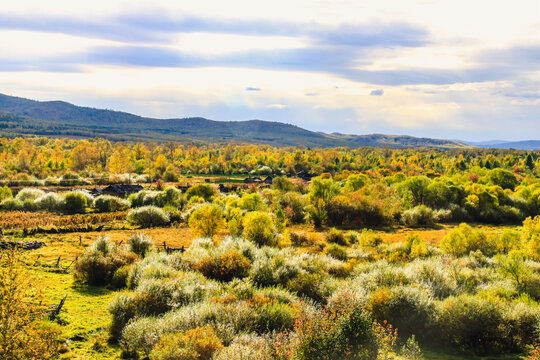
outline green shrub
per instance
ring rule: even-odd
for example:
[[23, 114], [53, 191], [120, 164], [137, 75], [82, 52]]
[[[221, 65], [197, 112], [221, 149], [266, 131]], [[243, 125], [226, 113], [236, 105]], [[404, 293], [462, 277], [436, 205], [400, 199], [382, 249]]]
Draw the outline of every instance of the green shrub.
[[0, 202], [1, 202], [5, 199], [12, 198], [13, 196], [11, 190], [6, 186], [1, 186], [0, 189]]
[[243, 231], [243, 214], [241, 209], [237, 208], [233, 208], [229, 211], [229, 215], [227, 223], [227, 227], [229, 231], [229, 235], [235, 237], [239, 237], [242, 235]]
[[243, 221], [244, 235], [248, 240], [252, 241], [261, 246], [266, 245], [273, 245], [276, 243], [276, 239], [273, 222], [271, 216], [265, 212], [256, 211], [246, 214]]
[[118, 340], [124, 328], [128, 322], [136, 316], [137, 312], [137, 308], [136, 304], [132, 295], [128, 294], [118, 294], [109, 305], [108, 308], [109, 313], [113, 316], [109, 330], [112, 340]]
[[519, 301], [514, 301], [506, 309], [503, 316], [504, 318], [504, 325], [508, 333], [509, 345], [513, 348], [512, 350], [517, 352], [522, 351], [528, 347], [538, 344], [540, 340], [540, 330], [539, 326], [540, 322], [540, 311], [538, 307], [534, 305]]
[[247, 193], [242, 196], [240, 203], [240, 207], [245, 210], [250, 211], [266, 211], [267, 209], [267, 205], [265, 204], [263, 199], [261, 195], [255, 192], [256, 193]]
[[408, 337], [414, 334], [418, 336], [426, 336], [425, 331], [431, 324], [435, 316], [435, 308], [434, 301], [426, 291], [414, 286], [400, 286], [388, 290], [384, 288], [373, 293], [369, 300], [368, 306], [372, 311], [373, 315], [377, 320], [382, 321], [386, 320], [396, 328], [402, 336]]
[[296, 192], [287, 192], [278, 200], [280, 205], [283, 209], [288, 221], [294, 224], [301, 223], [305, 221], [305, 216], [306, 214], [304, 209], [306, 205], [306, 201], [302, 195]]
[[4, 199], [0, 204], [0, 208], [10, 211], [15, 211], [24, 209], [23, 208], [23, 203], [20, 201], [16, 199], [12, 198], [6, 198], [8, 199]]
[[325, 247], [324, 252], [326, 254], [336, 259], [340, 260], [344, 260], [344, 261], [348, 259], [347, 250], [343, 247], [339, 245], [334, 243], [335, 244], [330, 244]]
[[211, 327], [205, 326], [189, 330], [184, 333], [174, 333], [163, 336], [157, 344], [150, 355], [151, 360], [173, 360], [177, 359], [188, 360], [210, 360], [214, 354], [223, 347], [222, 341]]
[[111, 280], [111, 284], [113, 288], [117, 289], [121, 289], [126, 287], [127, 285], [127, 278], [128, 278], [131, 267], [131, 265], [124, 265], [119, 268], [115, 271]]
[[188, 200], [190, 200], [193, 196], [197, 196], [203, 198], [206, 202], [211, 201], [212, 197], [216, 195], [216, 190], [209, 184], [198, 184], [191, 187], [187, 190], [185, 195]]
[[495, 249], [495, 245], [491, 239], [490, 240], [484, 231], [474, 229], [470, 226], [462, 222], [458, 227], [451, 230], [440, 242], [440, 246], [443, 252], [456, 256], [461, 256], [469, 254], [470, 252], [479, 250], [483, 253], [487, 255], [494, 253]]
[[436, 323], [439, 334], [438, 340], [455, 347], [463, 349], [472, 350], [476, 352], [484, 352], [499, 353], [505, 345], [505, 337], [506, 331], [504, 328], [503, 316], [500, 304], [492, 299], [475, 297], [468, 295], [463, 295], [456, 297], [450, 297], [444, 300], [439, 306]]
[[332, 228], [327, 232], [326, 237], [327, 242], [331, 243], [346, 246], [344, 245], [348, 245], [344, 234], [343, 231], [337, 230], [336, 228]]
[[172, 186], [168, 186], [161, 192], [155, 197], [154, 205], [161, 207], [170, 206], [181, 208], [184, 206], [184, 198], [180, 190]]
[[201, 259], [195, 266], [195, 268], [207, 277], [222, 281], [230, 281], [234, 278], [242, 278], [248, 276], [251, 265], [250, 261], [245, 256], [234, 250], [220, 255], [211, 256]]
[[276, 331], [282, 331], [291, 329], [295, 321], [299, 311], [289, 305], [280, 303], [277, 301], [269, 299], [270, 301], [255, 305], [257, 315], [255, 329], [259, 333], [268, 333]]
[[20, 190], [15, 197], [15, 199], [21, 202], [28, 200], [34, 201], [38, 198], [46, 194], [43, 190], [32, 188], [25, 188], [21, 190]]
[[198, 236], [211, 238], [216, 235], [220, 228], [222, 228], [225, 224], [223, 218], [223, 212], [220, 206], [215, 204], [210, 205], [206, 204], [193, 211], [189, 217], [189, 225], [193, 232]]
[[30, 212], [35, 211], [38, 209], [36, 204], [33, 200], [29, 199], [28, 199], [22, 202], [22, 210]]
[[86, 210], [87, 202], [87, 198], [81, 192], [74, 191], [63, 194], [63, 202], [62, 211], [67, 214], [71, 214], [84, 213]]
[[128, 250], [142, 257], [143, 258], [152, 250], [154, 246], [154, 242], [152, 238], [148, 237], [145, 233], [136, 233], [129, 237], [128, 244]]
[[424, 205], [420, 205], [408, 210], [407, 210], [402, 213], [401, 218], [402, 222], [407, 226], [411, 227], [422, 226], [430, 226], [434, 224], [437, 219], [435, 214], [432, 209]]
[[65, 173], [59, 180], [59, 185], [64, 186], [73, 186], [82, 184], [83, 182], [79, 175], [72, 173]]
[[163, 210], [157, 207], [153, 206], [145, 206], [143, 207], [137, 208], [130, 211], [127, 216], [127, 220], [131, 223], [145, 227], [160, 226], [165, 225], [169, 223], [170, 219], [167, 213]]
[[307, 297], [320, 303], [326, 303], [326, 297], [330, 295], [323, 286], [323, 277], [321, 274], [302, 272], [287, 282], [287, 288], [300, 296]]
[[35, 202], [36, 207], [40, 210], [43, 210], [51, 212], [59, 211], [64, 208], [64, 199], [60, 195], [51, 192], [44, 195], [36, 199]]
[[112, 212], [121, 211], [127, 209], [130, 205], [128, 201], [114, 196], [106, 195], [102, 195], [97, 197], [94, 201], [94, 206], [98, 211], [103, 212]]
[[368, 313], [365, 312], [360, 304], [354, 302], [348, 297], [340, 299], [319, 311], [306, 314], [296, 322], [296, 343], [293, 349], [296, 358], [310, 360], [352, 359], [357, 360], [376, 360], [380, 348], [385, 347], [382, 339], [384, 335], [379, 332]]
[[377, 234], [372, 231], [374, 230], [368, 229], [363, 229], [358, 238], [358, 240], [359, 244], [363, 247], [375, 247], [379, 246], [382, 242], [382, 238]]
[[98, 237], [92, 246], [81, 255], [74, 264], [74, 275], [75, 279], [84, 281], [92, 285], [99, 285], [106, 284], [110, 282], [114, 274], [120, 267], [133, 263], [136, 259], [136, 255], [127, 252], [117, 246], [104, 237]]
[[337, 226], [356, 227], [370, 225], [374, 225], [378, 226], [392, 222], [393, 218], [387, 209], [391, 205], [381, 200], [361, 195], [357, 193], [352, 193], [346, 196], [344, 195], [339, 195], [332, 198], [325, 204], [324, 209], [326, 212], [328, 226]]

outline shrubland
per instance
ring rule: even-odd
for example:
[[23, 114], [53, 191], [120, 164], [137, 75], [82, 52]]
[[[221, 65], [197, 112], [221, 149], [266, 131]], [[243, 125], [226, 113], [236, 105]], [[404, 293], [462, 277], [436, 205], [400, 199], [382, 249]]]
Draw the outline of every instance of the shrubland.
[[[0, 139], [0, 175], [9, 185], [24, 184], [13, 190], [0, 186], [0, 225], [11, 230], [42, 226], [44, 221], [57, 226], [117, 222], [130, 231], [153, 227], [166, 227], [173, 234], [180, 226], [195, 236], [190, 246], [169, 254], [159, 250], [154, 240], [140, 232], [117, 242], [101, 237], [83, 251], [73, 266], [74, 281], [119, 292], [109, 306], [110, 322], [108, 333], [111, 342], [120, 348], [125, 358], [184, 359], [421, 359], [421, 349], [434, 349], [461, 354], [525, 354], [540, 342], [540, 189], [538, 152], [474, 149], [444, 151], [432, 149], [298, 149], [248, 145], [110, 144], [111, 154], [97, 160], [91, 150], [107, 144], [107, 140], [68, 140]], [[127, 198], [104, 195], [95, 198], [80, 188], [55, 192], [49, 188], [37, 189], [31, 185], [63, 184], [72, 187], [102, 178], [160, 180]], [[219, 175], [224, 182], [225, 174], [274, 174], [272, 185], [242, 186], [234, 192], [218, 192], [218, 186], [199, 179], [188, 188], [182, 187], [194, 176]], [[385, 242], [380, 234], [406, 228], [404, 235]], [[435, 229], [447, 232], [439, 242], [422, 235]], [[38, 154], [22, 168], [21, 150]], [[77, 164], [82, 147], [88, 154], [85, 165]], [[507, 226], [486, 231], [476, 223]], [[43, 156], [54, 153], [54, 162]]]

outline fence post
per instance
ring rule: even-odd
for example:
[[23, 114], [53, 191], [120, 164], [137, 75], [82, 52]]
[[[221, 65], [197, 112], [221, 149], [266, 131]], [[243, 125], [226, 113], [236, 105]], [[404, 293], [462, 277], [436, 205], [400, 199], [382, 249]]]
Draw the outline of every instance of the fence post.
[[51, 313], [49, 317], [49, 318], [52, 322], [59, 314], [64, 304], [67, 297], [67, 293], [62, 299], [58, 305]]

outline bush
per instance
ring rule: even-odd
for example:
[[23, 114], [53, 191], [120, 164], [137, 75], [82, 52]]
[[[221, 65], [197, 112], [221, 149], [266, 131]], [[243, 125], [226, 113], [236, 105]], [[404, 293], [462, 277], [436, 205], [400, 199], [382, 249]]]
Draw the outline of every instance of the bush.
[[348, 257], [347, 252], [345, 248], [337, 244], [330, 244], [325, 247], [324, 253], [336, 259], [345, 261]]
[[256, 212], [251, 212], [245, 215], [243, 222], [243, 226], [244, 230], [243, 233], [245, 237], [249, 240], [254, 242], [261, 246], [266, 245], [273, 245], [276, 243], [276, 239], [273, 222], [271, 217], [267, 212], [254, 211]]
[[189, 330], [184, 333], [169, 334], [162, 337], [150, 355], [151, 359], [158, 360], [173, 360], [177, 359], [188, 360], [210, 360], [214, 354], [223, 347], [222, 341], [211, 327], [205, 326]]
[[163, 191], [158, 194], [157, 195], [153, 204], [160, 207], [171, 206], [181, 208], [184, 206], [184, 198], [181, 191], [175, 187], [169, 186]]
[[111, 284], [113, 288], [117, 289], [121, 289], [126, 287], [127, 285], [127, 280], [131, 269], [131, 265], [124, 265], [119, 268], [115, 271], [111, 280]]
[[64, 199], [60, 195], [51, 192], [44, 195], [40, 197], [35, 200], [35, 204], [38, 209], [48, 211], [50, 212], [59, 211], [64, 208]]
[[240, 204], [240, 207], [245, 210], [250, 211], [266, 211], [267, 209], [267, 205], [265, 204], [263, 199], [261, 195], [257, 193], [247, 193], [242, 196]]
[[0, 204], [0, 208], [10, 211], [15, 211], [24, 209], [23, 208], [23, 203], [20, 201], [16, 199], [12, 198], [6, 198], [8, 199], [4, 199]]
[[238, 237], [242, 235], [243, 229], [243, 214], [241, 209], [237, 208], [232, 208], [229, 212], [229, 217], [227, 222], [227, 226], [229, 231], [229, 235], [234, 237]]
[[262, 299], [262, 302], [253, 302], [253, 299], [248, 301], [255, 309], [257, 315], [255, 329], [259, 333], [268, 333], [276, 331], [282, 331], [291, 329], [299, 312], [298, 310], [286, 304], [280, 303], [274, 299], [267, 298], [263, 296], [258, 296], [259, 300]]
[[492, 299], [480, 298], [467, 295], [462, 295], [458, 297], [451, 297], [444, 300], [439, 307], [437, 317], [437, 328], [440, 334], [439, 340], [445, 342], [449, 345], [464, 349], [480, 352], [488, 352], [497, 353], [501, 351], [505, 341], [505, 330], [503, 326], [503, 317], [500, 305]]
[[326, 238], [327, 242], [331, 243], [345, 246], [348, 245], [345, 236], [343, 232], [334, 228], [331, 228], [326, 235]]
[[514, 302], [508, 306], [504, 314], [504, 324], [509, 334], [509, 341], [514, 351], [522, 351], [529, 346], [536, 345], [539, 343], [540, 339], [539, 327], [540, 319], [540, 311], [537, 306], [523, 302]]
[[327, 298], [330, 294], [324, 287], [324, 280], [322, 275], [318, 274], [305, 272], [298, 273], [298, 275], [287, 282], [287, 288], [292, 291], [301, 296], [307, 297], [320, 303], [325, 303]]
[[234, 250], [233, 251], [227, 252], [220, 255], [215, 255], [201, 259], [195, 266], [195, 268], [207, 277], [222, 281], [230, 281], [234, 278], [242, 278], [248, 276], [251, 265], [250, 261], [245, 256]]
[[138, 234], [134, 234], [129, 238], [128, 243], [128, 250], [142, 257], [143, 258], [152, 250], [154, 246], [154, 242], [152, 238], [148, 237], [145, 233], [139, 233]]
[[497, 249], [497, 252], [506, 254], [513, 250], [518, 250], [521, 246], [521, 241], [520, 234], [518, 231], [507, 229], [505, 229], [502, 234], [495, 238], [495, 245]]
[[402, 336], [408, 337], [414, 334], [418, 336], [426, 336], [425, 331], [431, 324], [435, 316], [435, 307], [434, 302], [427, 291], [411, 286], [401, 286], [390, 289], [390, 290], [383, 288], [373, 293], [369, 299], [368, 306], [377, 320], [382, 321], [386, 320], [396, 328]]
[[363, 247], [376, 247], [382, 244], [382, 238], [377, 234], [370, 229], [363, 229], [361, 233], [358, 238], [358, 240], [359, 244]]
[[207, 237], [211, 238], [216, 235], [220, 228], [222, 228], [225, 224], [223, 218], [223, 213], [219, 205], [214, 204], [212, 205], [207, 204], [198, 208], [190, 215], [189, 220], [189, 225], [193, 232], [199, 236], [203, 237]]
[[25, 188], [21, 190], [20, 190], [15, 197], [15, 199], [21, 202], [24, 202], [28, 200], [34, 201], [38, 198], [46, 194], [43, 190], [31, 188]]
[[296, 192], [286, 192], [279, 200], [279, 204], [284, 210], [285, 215], [290, 222], [295, 224], [305, 222], [305, 212], [304, 210], [306, 201], [302, 195]]
[[533, 218], [529, 217], [523, 222], [522, 238], [527, 247], [530, 256], [535, 259], [540, 259], [540, 215]]
[[5, 199], [12, 198], [13, 196], [11, 190], [6, 186], [1, 186], [0, 189], [0, 202], [1, 202]]
[[458, 227], [451, 230], [440, 242], [440, 246], [443, 252], [456, 256], [461, 256], [469, 254], [470, 252], [479, 250], [483, 253], [487, 255], [494, 253], [495, 249], [495, 245], [492, 240], [487, 237], [486, 233], [480, 230], [473, 229], [472, 227], [462, 222]]
[[361, 305], [351, 301], [350, 296], [346, 296], [319, 311], [303, 315], [296, 323], [296, 343], [293, 349], [296, 358], [310, 360], [352, 359], [359, 360], [376, 360], [380, 348], [384, 346], [382, 335], [374, 325], [370, 316], [363, 310]]
[[392, 218], [385, 212], [385, 206], [387, 206], [382, 200], [374, 199], [355, 193], [353, 193], [347, 196], [339, 195], [332, 198], [326, 203], [325, 208], [328, 225], [333, 226], [338, 226], [355, 227], [369, 225], [381, 225], [391, 222]]
[[145, 227], [160, 226], [168, 224], [170, 220], [168, 214], [163, 210], [157, 207], [153, 206], [146, 206], [137, 208], [130, 211], [127, 216], [127, 220], [131, 223]]
[[83, 183], [82, 179], [77, 174], [71, 173], [65, 173], [59, 180], [59, 185], [64, 186], [74, 186]]
[[211, 185], [207, 184], [198, 184], [191, 187], [187, 190], [185, 195], [188, 200], [192, 198], [193, 196], [197, 196], [203, 198], [206, 202], [211, 201], [212, 197], [216, 195], [216, 191]]
[[134, 263], [136, 256], [123, 250], [104, 237], [98, 237], [92, 246], [83, 253], [77, 260], [74, 265], [74, 275], [75, 279], [84, 281], [91, 285], [100, 285], [109, 283], [117, 269], [125, 265]]
[[63, 202], [62, 211], [67, 214], [85, 213], [87, 204], [87, 198], [81, 192], [73, 191], [65, 194], [63, 196], [64, 201]]
[[408, 210], [407, 210], [402, 213], [401, 219], [403, 223], [407, 226], [414, 227], [423, 225], [428, 226], [433, 225], [437, 219], [435, 214], [432, 209], [424, 205], [420, 205]]
[[109, 313], [113, 316], [109, 330], [112, 339], [117, 340], [122, 333], [122, 331], [128, 322], [136, 316], [137, 312], [137, 307], [134, 300], [132, 296], [127, 294], [118, 294], [109, 305], [108, 308]]
[[102, 195], [97, 197], [94, 201], [94, 206], [98, 211], [103, 212], [114, 212], [119, 211], [126, 210], [130, 205], [128, 201], [114, 196], [106, 195]]

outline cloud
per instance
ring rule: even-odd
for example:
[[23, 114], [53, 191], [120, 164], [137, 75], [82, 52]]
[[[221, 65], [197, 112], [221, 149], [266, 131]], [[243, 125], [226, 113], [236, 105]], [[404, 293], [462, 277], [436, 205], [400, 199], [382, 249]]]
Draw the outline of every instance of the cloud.
[[246, 87], [245, 90], [248, 91], [261, 91], [261, 88], [255, 87]]
[[382, 89], [375, 89], [377, 90], [372, 90], [370, 93], [371, 96], [382, 96], [384, 94], [384, 90]]
[[270, 104], [266, 106], [266, 108], [271, 109], [283, 109], [287, 108], [287, 105], [283, 104], [275, 103], [277, 104]]
[[40, 14], [0, 14], [0, 29], [25, 30], [53, 33], [59, 33], [136, 43], [148, 42], [157, 43], [170, 42], [175, 34], [200, 32], [208, 33], [265, 36], [281, 36], [304, 37], [315, 44], [322, 45], [363, 47], [386, 46], [416, 47], [426, 45], [429, 41], [429, 34], [426, 29], [401, 22], [397, 23], [378, 22], [345, 24], [337, 26], [332, 26], [315, 23], [296, 23], [284, 21], [253, 19], [220, 19], [186, 15], [182, 16], [174, 16], [160, 12], [146, 14], [131, 14], [92, 18], [73, 18]]

